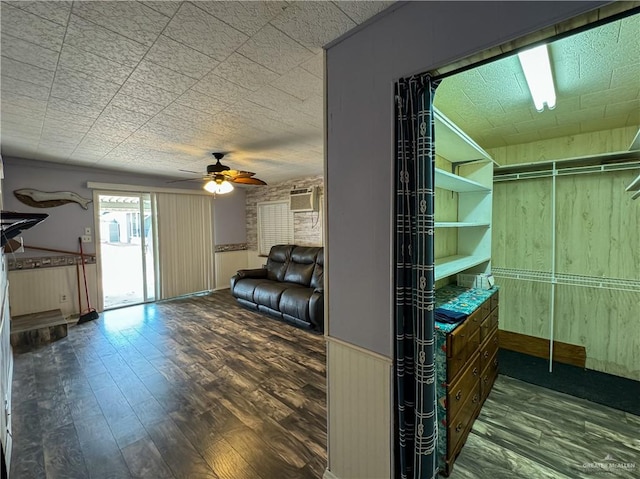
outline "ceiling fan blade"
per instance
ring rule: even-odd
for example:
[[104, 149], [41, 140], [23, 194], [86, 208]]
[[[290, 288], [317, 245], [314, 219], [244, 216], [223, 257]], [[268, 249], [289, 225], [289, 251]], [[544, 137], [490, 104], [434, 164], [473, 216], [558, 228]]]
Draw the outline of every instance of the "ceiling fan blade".
[[254, 185], [267, 185], [267, 183], [257, 178], [249, 177], [239, 177], [235, 178], [229, 179], [230, 182], [241, 184]]
[[190, 170], [180, 169], [178, 171], [190, 173], [195, 174], [199, 174], [199, 172], [194, 171]]
[[196, 178], [179, 179], [175, 180], [170, 180], [166, 182], [168, 183], [186, 182], [188, 181], [202, 181], [203, 179], [203, 177], [201, 176]]
[[255, 173], [247, 171], [237, 170], [228, 170], [223, 172], [224, 175], [233, 178], [237, 178], [242, 177], [246, 178], [251, 177], [255, 175]]

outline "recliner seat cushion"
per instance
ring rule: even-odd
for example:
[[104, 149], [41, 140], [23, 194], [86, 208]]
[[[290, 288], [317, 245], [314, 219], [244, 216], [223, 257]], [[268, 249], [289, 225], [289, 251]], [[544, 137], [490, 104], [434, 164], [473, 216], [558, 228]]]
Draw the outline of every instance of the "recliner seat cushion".
[[281, 296], [278, 310], [284, 314], [290, 315], [310, 323], [309, 306], [309, 301], [313, 292], [313, 290], [309, 288], [289, 288], [284, 291]]
[[260, 305], [264, 305], [274, 310], [278, 310], [278, 308], [282, 293], [289, 287], [286, 283], [281, 283], [271, 281], [256, 285], [254, 293], [254, 302]]
[[264, 279], [245, 278], [237, 281], [233, 290], [233, 294], [236, 298], [240, 298], [249, 301], [254, 302], [254, 292], [256, 287], [260, 284], [264, 283], [268, 283], [268, 280]]

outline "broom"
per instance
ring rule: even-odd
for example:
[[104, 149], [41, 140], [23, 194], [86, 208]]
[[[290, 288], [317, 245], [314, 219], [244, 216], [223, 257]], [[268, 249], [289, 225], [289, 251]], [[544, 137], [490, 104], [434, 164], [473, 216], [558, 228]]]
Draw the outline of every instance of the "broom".
[[90, 303], [90, 299], [88, 289], [86, 274], [83, 250], [82, 242], [82, 238], [78, 237], [79, 241], [81, 262], [83, 273], [84, 282], [85, 290], [87, 301], [87, 310], [84, 314], [80, 314], [78, 324], [81, 324], [93, 320], [98, 319], [99, 315], [96, 310], [91, 307]]

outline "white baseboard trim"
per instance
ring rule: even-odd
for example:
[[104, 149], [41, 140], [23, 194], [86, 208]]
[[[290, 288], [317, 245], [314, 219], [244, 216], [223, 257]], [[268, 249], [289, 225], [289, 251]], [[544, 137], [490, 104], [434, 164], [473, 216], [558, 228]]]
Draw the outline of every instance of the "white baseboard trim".
[[324, 473], [323, 475], [323, 479], [340, 479], [336, 476], [327, 468]]

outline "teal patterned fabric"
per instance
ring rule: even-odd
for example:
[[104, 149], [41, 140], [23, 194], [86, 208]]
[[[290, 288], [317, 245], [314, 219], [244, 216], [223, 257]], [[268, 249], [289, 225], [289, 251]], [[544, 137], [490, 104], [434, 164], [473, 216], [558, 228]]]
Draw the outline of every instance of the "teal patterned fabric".
[[434, 187], [435, 160], [434, 127], [432, 102], [438, 82], [433, 82], [428, 74], [400, 80], [396, 85], [396, 198], [395, 257], [396, 261], [395, 282], [395, 349], [394, 353], [396, 426], [395, 435], [396, 477], [403, 479], [432, 479], [437, 475], [436, 441], [437, 437], [435, 368], [434, 361]]
[[[435, 358], [436, 374], [437, 408], [438, 428], [437, 453], [438, 465], [441, 470], [445, 470], [445, 465], [447, 442], [447, 428], [446, 417], [447, 406], [446, 402], [447, 384], [447, 360], [446, 341], [447, 335], [461, 324], [452, 324], [435, 322], [435, 340], [436, 354]], [[498, 290], [497, 285], [490, 290], [472, 289], [451, 285], [438, 289], [435, 293], [436, 308], [443, 308], [453, 311], [465, 313], [469, 315], [479, 308], [481, 304]]]

